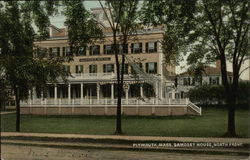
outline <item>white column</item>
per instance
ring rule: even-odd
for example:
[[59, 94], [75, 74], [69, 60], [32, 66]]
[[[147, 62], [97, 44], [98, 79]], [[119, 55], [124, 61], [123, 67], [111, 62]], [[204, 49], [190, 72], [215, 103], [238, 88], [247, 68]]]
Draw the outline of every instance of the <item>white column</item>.
[[79, 84], [81, 85], [80, 90], [81, 94], [80, 92], [81, 96], [80, 94], [81, 98], [81, 102], [79, 103], [83, 104], [83, 83]]
[[140, 96], [143, 98], [144, 97], [143, 92], [143, 84], [140, 84]]
[[114, 84], [112, 82], [111, 87], [111, 98], [113, 104], [114, 96]]
[[172, 99], [175, 99], [175, 90], [173, 90], [172, 93]]
[[163, 97], [163, 84], [161, 79], [159, 82], [159, 87], [160, 85], [159, 90], [160, 90], [159, 94], [159, 98], [162, 99]]
[[41, 91], [41, 105], [43, 105], [43, 101], [44, 97], [43, 95], [43, 91]]
[[54, 90], [54, 103], [56, 106], [57, 102], [57, 85], [55, 83]]
[[33, 93], [32, 98], [32, 102], [34, 105], [35, 100], [37, 97], [36, 96], [36, 92], [35, 87], [33, 87], [33, 92], [32, 90]]
[[158, 81], [156, 81], [155, 84], [155, 94], [156, 100], [156, 104], [158, 104], [158, 98], [159, 94], [158, 85]]
[[128, 100], [129, 92], [129, 86], [130, 88], [129, 84], [127, 84], [124, 86], [125, 92], [126, 104], [128, 104]]
[[28, 91], [29, 95], [28, 97], [29, 101], [29, 105], [31, 108], [32, 101], [31, 96], [32, 98], [31, 91], [31, 90]]
[[71, 102], [71, 84], [68, 84], [68, 103], [70, 106]]
[[97, 85], [96, 89], [97, 95], [97, 102], [99, 105], [100, 93], [100, 84], [99, 83], [95, 84]]

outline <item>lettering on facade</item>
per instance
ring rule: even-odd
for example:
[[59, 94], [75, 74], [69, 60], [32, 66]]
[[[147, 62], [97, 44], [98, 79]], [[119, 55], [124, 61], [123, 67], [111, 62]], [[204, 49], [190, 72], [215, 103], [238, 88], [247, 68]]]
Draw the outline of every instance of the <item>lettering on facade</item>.
[[109, 61], [112, 59], [110, 57], [106, 57], [104, 58], [87, 58], [79, 59], [80, 62], [84, 62], [93, 61]]

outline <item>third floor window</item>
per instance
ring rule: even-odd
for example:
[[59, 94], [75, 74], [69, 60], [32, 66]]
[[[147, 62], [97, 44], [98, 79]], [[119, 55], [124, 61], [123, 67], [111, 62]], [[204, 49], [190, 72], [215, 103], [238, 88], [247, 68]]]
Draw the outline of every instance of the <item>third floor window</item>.
[[109, 54], [113, 54], [112, 49], [112, 45], [104, 45], [104, 54], [111, 55]]
[[157, 52], [157, 42], [150, 42], [146, 43], [146, 53], [152, 53]]
[[90, 50], [89, 54], [92, 55], [100, 55], [100, 46], [98, 45], [93, 45], [95, 46], [90, 46]]
[[131, 53], [142, 53], [142, 43], [132, 43], [131, 46]]
[[67, 47], [63, 47], [63, 56], [70, 56], [71, 54], [71, 49], [68, 45]]

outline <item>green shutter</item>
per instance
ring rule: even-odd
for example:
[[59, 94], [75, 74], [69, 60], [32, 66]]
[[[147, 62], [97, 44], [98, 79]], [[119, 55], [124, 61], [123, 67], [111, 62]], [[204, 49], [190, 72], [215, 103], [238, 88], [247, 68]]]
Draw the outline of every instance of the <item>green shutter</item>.
[[106, 51], [106, 45], [104, 45], [104, 49], [103, 53], [106, 54], [107, 54]]
[[103, 73], [107, 72], [106, 71], [106, 64], [103, 64]]
[[90, 48], [89, 55], [93, 55], [92, 50], [92, 46], [90, 46]]
[[148, 73], [148, 63], [146, 63], [146, 73]]
[[67, 55], [65, 53], [65, 47], [63, 47], [63, 56]]
[[140, 53], [142, 53], [142, 43], [140, 43], [139, 47], [140, 45]]
[[134, 53], [134, 44], [132, 42], [131, 47], [131, 53]]
[[146, 53], [148, 53], [148, 43], [144, 44], [146, 45]]
[[154, 49], [156, 53], [157, 51], [157, 42], [154, 43]]
[[114, 72], [114, 64], [112, 64], [112, 72]]
[[157, 62], [155, 62], [154, 65], [154, 69], [155, 69], [154, 73], [157, 74]]
[[60, 54], [60, 47], [57, 47], [57, 55], [59, 58]]

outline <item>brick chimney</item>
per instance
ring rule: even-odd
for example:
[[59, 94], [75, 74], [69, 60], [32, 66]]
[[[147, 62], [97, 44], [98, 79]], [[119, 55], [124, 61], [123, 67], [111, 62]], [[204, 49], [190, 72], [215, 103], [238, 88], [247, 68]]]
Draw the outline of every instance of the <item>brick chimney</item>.
[[219, 68], [217, 69], [221, 68], [221, 64], [220, 60], [216, 60], [216, 68]]

